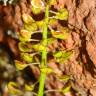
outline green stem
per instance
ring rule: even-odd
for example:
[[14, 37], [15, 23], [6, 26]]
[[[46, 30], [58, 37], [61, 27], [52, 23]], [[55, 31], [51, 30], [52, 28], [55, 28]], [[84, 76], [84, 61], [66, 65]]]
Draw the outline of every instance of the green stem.
[[[42, 56], [41, 67], [47, 66], [47, 36], [48, 26], [48, 22], [49, 18], [48, 20], [49, 14], [49, 7], [47, 4], [45, 14], [45, 19], [43, 27], [43, 34], [42, 32], [43, 38], [43, 43], [45, 47], [43, 51], [42, 52]], [[46, 73], [42, 73], [41, 71], [40, 80], [39, 84], [40, 82], [39, 87], [38, 95], [36, 96], [43, 96], [44, 92], [44, 88], [46, 76]]]

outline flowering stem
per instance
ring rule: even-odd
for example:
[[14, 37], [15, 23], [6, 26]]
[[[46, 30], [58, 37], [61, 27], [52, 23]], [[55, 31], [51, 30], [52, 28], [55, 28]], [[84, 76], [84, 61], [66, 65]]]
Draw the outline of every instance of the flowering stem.
[[[42, 36], [43, 34], [43, 43], [45, 47], [43, 51], [42, 52], [42, 56], [41, 67], [47, 66], [47, 36], [48, 26], [48, 22], [49, 18], [48, 20], [49, 14], [49, 7], [47, 4], [45, 12], [45, 23], [44, 21]], [[43, 96], [44, 92], [44, 88], [46, 76], [46, 73], [42, 73], [41, 71], [40, 80], [39, 84], [40, 82], [39, 87], [38, 95], [36, 96]]]

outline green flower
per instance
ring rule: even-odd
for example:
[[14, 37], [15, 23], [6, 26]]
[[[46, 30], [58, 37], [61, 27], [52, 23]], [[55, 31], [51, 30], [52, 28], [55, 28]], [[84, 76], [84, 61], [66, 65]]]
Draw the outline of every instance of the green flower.
[[63, 63], [67, 60], [69, 59], [73, 52], [74, 51], [57, 51], [59, 52], [55, 52], [53, 55], [55, 59], [58, 63]]
[[20, 51], [23, 52], [32, 52], [32, 46], [29, 44], [25, 42], [19, 42], [18, 46]]
[[56, 14], [56, 16], [53, 16], [57, 19], [62, 20], [67, 20], [68, 18], [68, 13], [67, 9], [63, 8], [65, 9], [60, 9]]
[[37, 0], [31, 0], [32, 10], [32, 11], [34, 14], [38, 14], [43, 11], [45, 6], [42, 0], [38, 0], [38, 3]]
[[33, 18], [29, 15], [28, 14], [24, 14], [23, 13], [22, 18], [24, 22], [24, 23], [29, 24], [33, 23], [34, 22], [35, 22]]
[[33, 58], [32, 54], [25, 53], [21, 53], [20, 55], [23, 60], [29, 63], [33, 62]]
[[51, 32], [53, 37], [55, 38], [64, 40], [68, 38], [69, 34], [69, 32], [68, 28], [63, 28], [62, 30], [56, 31], [52, 29]]
[[52, 5], [53, 5], [57, 4], [57, 0], [49, 0], [49, 4]]
[[40, 52], [44, 50], [46, 48], [42, 45], [44, 44], [39, 43], [32, 46], [32, 47], [35, 51], [39, 51]]
[[13, 95], [17, 95], [18, 94], [20, 96], [21, 96], [22, 93], [23, 92], [19, 90], [19, 85], [17, 83], [13, 82], [9, 82], [7, 86], [8, 88], [9, 93]]
[[19, 34], [19, 40], [24, 42], [25, 41], [30, 41], [31, 37], [31, 34], [33, 34], [29, 31], [22, 29]]
[[35, 86], [33, 85], [31, 85], [25, 84], [25, 90], [28, 91], [33, 91]]
[[17, 70], [22, 70], [29, 66], [28, 64], [24, 64], [23, 62], [16, 60], [15, 61], [15, 65]]
[[24, 24], [24, 28], [29, 31], [32, 32], [36, 31], [38, 28], [36, 23], [33, 23], [29, 24]]

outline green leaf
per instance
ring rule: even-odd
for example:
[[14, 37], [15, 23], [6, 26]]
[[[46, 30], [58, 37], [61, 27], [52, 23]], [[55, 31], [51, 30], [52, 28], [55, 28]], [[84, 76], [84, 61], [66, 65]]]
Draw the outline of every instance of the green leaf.
[[32, 52], [32, 46], [29, 44], [25, 42], [19, 42], [18, 46], [20, 51], [23, 52]]
[[61, 81], [64, 81], [65, 82], [69, 80], [71, 78], [67, 75], [62, 75], [64, 76], [60, 76], [56, 77]]
[[55, 18], [61, 20], [67, 20], [68, 18], [68, 10], [64, 8], [65, 9], [60, 9], [56, 14]]
[[22, 70], [29, 66], [28, 64], [24, 64], [23, 62], [15, 60], [15, 65], [17, 70]]
[[29, 85], [25, 84], [25, 91], [33, 91], [35, 86], [33, 85]]
[[31, 54], [25, 53], [23, 53], [19, 54], [21, 55], [22, 60], [27, 61], [25, 62], [32, 63], [33, 61], [33, 56]]
[[33, 32], [37, 30], [38, 28], [36, 23], [32, 23], [30, 24], [24, 24], [24, 28], [28, 31], [32, 33]]
[[33, 23], [34, 22], [35, 22], [33, 18], [29, 15], [24, 13], [22, 16], [22, 18], [24, 22], [24, 23], [29, 24]]
[[34, 14], [38, 14], [43, 11], [45, 6], [42, 0], [38, 0], [38, 3], [37, 0], [31, 0], [32, 10], [32, 11]]
[[63, 28], [62, 30], [56, 31], [52, 29], [51, 32], [53, 37], [59, 39], [63, 40], [68, 39], [69, 33], [69, 29], [67, 28]]
[[19, 90], [18, 85], [17, 83], [13, 82], [9, 82], [7, 86], [8, 87], [8, 91], [9, 93], [14, 95], [21, 94], [23, 93]]
[[42, 73], [49, 74], [53, 72], [53, 69], [48, 67], [42, 67], [40, 70]]

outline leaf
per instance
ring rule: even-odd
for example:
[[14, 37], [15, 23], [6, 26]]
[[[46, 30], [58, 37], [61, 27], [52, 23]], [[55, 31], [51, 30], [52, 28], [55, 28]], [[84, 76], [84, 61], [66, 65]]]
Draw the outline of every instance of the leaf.
[[48, 67], [42, 67], [40, 70], [42, 73], [49, 74], [53, 72], [53, 69]]
[[63, 40], [67, 39], [69, 35], [69, 31], [68, 28], [63, 28], [62, 30], [58, 31], [56, 31], [52, 29], [51, 32], [53, 37], [59, 39]]
[[31, 35], [32, 33], [24, 29], [22, 29], [19, 34], [19, 40], [24, 42], [25, 41], [30, 41], [31, 37]]
[[67, 75], [62, 75], [64, 76], [60, 76], [56, 77], [61, 81], [65, 81], [64, 82], [69, 80], [71, 78]]
[[21, 94], [23, 93], [19, 90], [18, 85], [17, 83], [13, 82], [9, 82], [7, 86], [8, 87], [8, 91], [9, 93], [14, 95]]
[[60, 9], [56, 14], [55, 18], [61, 20], [67, 20], [68, 18], [68, 10], [64, 8], [65, 9]]
[[45, 6], [42, 0], [38, 0], [38, 3], [37, 0], [31, 0], [32, 10], [32, 11], [34, 14], [38, 14], [42, 11], [43, 11]]
[[19, 42], [18, 46], [20, 51], [23, 52], [32, 52], [32, 46], [25, 42]]
[[17, 70], [22, 70], [29, 66], [28, 64], [25, 64], [20, 61], [15, 60], [15, 65]]
[[22, 53], [20, 54], [22, 59], [23, 60], [27, 62], [30, 63], [34, 62], [33, 61], [33, 56], [27, 53]]
[[35, 22], [33, 18], [29, 15], [24, 13], [22, 16], [22, 18], [24, 22], [24, 23], [29, 24], [33, 23], [34, 22]]
[[24, 24], [24, 28], [28, 31], [32, 33], [33, 32], [37, 30], [38, 28], [36, 23], [32, 23], [30, 24]]
[[34, 85], [29, 85], [25, 84], [25, 91], [33, 91], [34, 89]]

